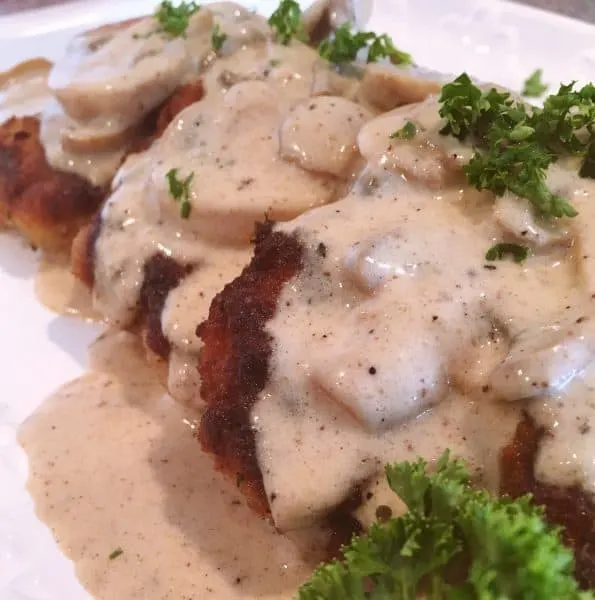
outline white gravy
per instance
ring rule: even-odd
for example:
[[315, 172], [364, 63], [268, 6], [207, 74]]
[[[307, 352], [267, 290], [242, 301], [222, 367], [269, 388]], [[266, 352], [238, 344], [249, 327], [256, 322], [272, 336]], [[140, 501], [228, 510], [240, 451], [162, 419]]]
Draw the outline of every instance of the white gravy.
[[[163, 393], [152, 370], [148, 367], [138, 337], [122, 332], [104, 336], [92, 350], [94, 371], [60, 389], [22, 427], [19, 440], [27, 452], [30, 465], [29, 490], [35, 500], [37, 514], [50, 527], [63, 552], [75, 562], [78, 577], [87, 590], [99, 600], [145, 598], [173, 599], [190, 598], [235, 600], [290, 599], [301, 582], [308, 577], [319, 556], [317, 548], [324, 547], [324, 533], [312, 531], [291, 540], [275, 532], [270, 524], [250, 513], [233, 483], [214, 472], [210, 458], [202, 453], [190, 427], [199, 415], [184, 411]], [[123, 553], [110, 559], [116, 549]]]
[[[295, 41], [286, 47], [272, 42], [267, 27], [266, 34], [240, 46], [230, 36], [230, 47], [214, 58], [202, 73], [205, 98], [182, 111], [148, 152], [128, 159], [115, 177], [112, 194], [103, 210], [102, 228], [96, 244], [94, 307], [114, 324], [123, 328], [135, 321], [146, 261], [158, 251], [190, 267], [191, 273], [168, 296], [162, 316], [162, 330], [173, 347], [170, 362], [169, 391], [183, 402], [198, 402], [195, 366], [200, 345], [194, 330], [206, 318], [211, 299], [223, 286], [237, 276], [250, 259], [254, 223], [268, 219], [285, 221], [342, 196], [362, 166], [356, 140], [361, 127], [379, 111], [356, 102], [359, 80], [346, 78], [330, 70], [314, 49]], [[170, 194], [167, 173], [177, 168], [180, 181], [192, 176], [188, 189], [191, 210], [188, 218], [181, 218], [180, 205]], [[223, 10], [222, 31], [234, 24]], [[263, 25], [260, 17], [254, 17], [254, 29]]]
[[50, 164], [59, 169], [75, 172], [97, 185], [109, 184], [142, 120], [181, 85], [197, 79], [215, 56], [211, 46], [211, 33], [216, 25], [229, 37], [222, 52], [226, 53], [250, 44], [266, 42], [270, 35], [265, 19], [234, 3], [218, 2], [204, 6], [191, 16], [184, 36], [175, 37], [163, 31], [158, 21], [151, 16], [124, 23], [105, 26], [85, 33], [72, 40], [63, 58], [58, 61], [49, 76], [49, 85], [54, 97], [42, 114], [41, 138]]
[[[447, 447], [468, 462], [476, 479], [497, 490], [499, 451], [511, 440], [523, 409], [550, 432], [538, 456], [537, 477], [555, 483], [577, 483], [595, 493], [595, 437], [589, 431], [595, 408], [590, 401], [594, 383], [595, 333], [590, 256], [583, 248], [593, 239], [594, 222], [589, 207], [595, 199], [595, 184], [559, 167], [549, 172], [550, 186], [567, 194], [580, 212], [574, 220], [562, 220], [554, 231], [528, 211], [524, 200], [517, 198], [514, 213], [504, 212], [489, 194], [476, 192], [466, 185], [459, 166], [468, 149], [436, 134], [438, 104], [433, 100], [372, 120], [359, 132], [359, 150], [368, 162], [362, 178], [341, 201], [311, 211], [277, 229], [296, 234], [305, 246], [305, 269], [285, 286], [276, 314], [268, 326], [275, 344], [270, 381], [252, 410], [259, 460], [275, 522], [283, 530], [291, 530], [316, 521], [344, 498], [354, 485], [376, 480], [385, 463], [422, 456], [433, 462]], [[510, 239], [519, 220], [535, 232], [533, 254], [521, 265], [506, 259], [489, 264], [483, 257], [493, 242]], [[419, 129], [413, 141], [389, 140], [389, 136], [411, 118]], [[520, 244], [528, 234], [518, 232]]]
[[37, 300], [44, 306], [59, 315], [68, 315], [91, 321], [101, 321], [102, 317], [92, 306], [91, 290], [72, 274], [70, 263], [64, 257], [52, 255], [43, 255], [35, 276], [34, 289]]

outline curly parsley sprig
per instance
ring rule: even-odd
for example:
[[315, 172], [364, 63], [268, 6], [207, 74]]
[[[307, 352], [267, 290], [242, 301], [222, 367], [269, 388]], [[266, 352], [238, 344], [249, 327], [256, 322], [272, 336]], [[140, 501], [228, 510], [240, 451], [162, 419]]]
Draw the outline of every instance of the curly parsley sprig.
[[542, 96], [548, 89], [548, 85], [544, 83], [542, 79], [543, 75], [542, 69], [537, 69], [524, 81], [522, 95], [528, 97], [532, 97], [537, 98]]
[[488, 261], [503, 260], [508, 255], [512, 256], [514, 262], [519, 263], [523, 262], [529, 256], [529, 248], [520, 244], [504, 242], [500, 242], [495, 244], [489, 248], [485, 255], [485, 259]]
[[156, 10], [154, 16], [160, 25], [160, 30], [174, 37], [184, 36], [189, 24], [190, 17], [200, 9], [200, 5], [195, 2], [182, 2], [175, 7], [171, 1], [163, 0]]
[[391, 38], [386, 33], [379, 36], [372, 32], [353, 31], [349, 23], [345, 23], [337, 29], [332, 39], [323, 40], [318, 47], [319, 54], [331, 63], [340, 64], [355, 61], [359, 52], [367, 48], [366, 62], [371, 63], [387, 57], [394, 64], [403, 65], [412, 64], [412, 56], [396, 48]]
[[422, 593], [433, 600], [511, 600], [525, 598], [536, 600], [594, 600], [593, 592], [580, 592], [572, 574], [574, 565], [571, 551], [562, 545], [558, 529], [549, 528], [543, 518], [543, 511], [532, 504], [529, 495], [515, 500], [491, 497], [487, 492], [469, 487], [469, 476], [461, 461], [451, 460], [447, 451], [439, 460], [435, 472], [428, 475], [425, 461], [399, 463], [385, 467], [390, 488], [407, 504], [408, 511], [404, 516], [373, 525], [367, 535], [354, 538], [344, 550], [344, 560], [322, 565], [298, 592], [298, 600], [415, 600]]
[[507, 190], [529, 200], [542, 214], [557, 217], [572, 217], [578, 214], [566, 199], [549, 189], [546, 182], [547, 169], [559, 156], [571, 154], [585, 157], [580, 174], [587, 177], [593, 171], [584, 167], [590, 159], [589, 151], [595, 139], [595, 87], [590, 84], [574, 91], [574, 83], [560, 87], [558, 93], [547, 98], [542, 108], [531, 108], [511, 97], [509, 93], [492, 89], [486, 92], [474, 85], [467, 74], [463, 73], [452, 82], [444, 86], [440, 98], [440, 115], [446, 120], [440, 134], [453, 136], [463, 140], [469, 138], [476, 148], [475, 154], [464, 170], [470, 183], [480, 189], [487, 189], [498, 195], [504, 194]]
[[294, 37], [302, 41], [307, 41], [308, 37], [303, 25], [301, 8], [296, 0], [281, 0], [279, 6], [272, 14], [268, 20], [268, 23], [275, 32], [277, 42], [283, 45], [288, 45]]

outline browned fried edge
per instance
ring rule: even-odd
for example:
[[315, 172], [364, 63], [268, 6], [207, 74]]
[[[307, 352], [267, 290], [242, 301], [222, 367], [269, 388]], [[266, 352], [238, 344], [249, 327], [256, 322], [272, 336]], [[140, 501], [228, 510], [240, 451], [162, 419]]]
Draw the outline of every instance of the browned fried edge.
[[180, 282], [192, 269], [192, 265], [182, 265], [172, 258], [156, 252], [144, 265], [144, 278], [140, 293], [140, 312], [144, 317], [144, 337], [145, 345], [153, 352], [161, 358], [165, 359], [169, 356], [171, 345], [163, 333], [161, 325], [161, 316], [169, 292], [178, 286]]
[[91, 218], [104, 198], [104, 190], [94, 186], [77, 175], [52, 169], [47, 162], [40, 138], [40, 123], [36, 117], [13, 117], [0, 126], [0, 218], [7, 225], [13, 227], [22, 233], [24, 237], [34, 245], [57, 251], [68, 249], [76, 232]]
[[213, 300], [207, 320], [197, 327], [197, 334], [205, 344], [199, 358], [199, 370], [202, 378], [201, 395], [208, 406], [201, 420], [198, 437], [204, 449], [215, 456], [215, 468], [234, 478], [253, 509], [263, 516], [270, 512], [256, 455], [254, 431], [250, 422], [250, 411], [268, 378], [268, 367], [271, 354], [271, 338], [264, 328], [275, 312], [278, 298], [285, 283], [298, 273], [302, 265], [302, 247], [297, 237], [273, 231], [271, 222], [257, 226], [255, 254], [252, 260], [239, 277], [225, 287]]
[[582, 587], [595, 589], [595, 504], [582, 488], [577, 485], [566, 487], [545, 484], [535, 479], [534, 464], [541, 439], [548, 434], [544, 429], [538, 427], [528, 415], [524, 415], [516, 430], [514, 438], [510, 444], [503, 449], [501, 456], [501, 493], [516, 497], [529, 493], [533, 495], [535, 503], [544, 507], [547, 520], [551, 523], [563, 527], [562, 537], [567, 545], [574, 550], [576, 564], [576, 577]]

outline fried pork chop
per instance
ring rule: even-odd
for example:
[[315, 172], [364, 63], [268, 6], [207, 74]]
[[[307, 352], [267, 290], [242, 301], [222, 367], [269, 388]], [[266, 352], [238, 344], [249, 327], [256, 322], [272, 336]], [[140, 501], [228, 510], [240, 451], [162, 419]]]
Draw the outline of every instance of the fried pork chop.
[[[213, 455], [216, 469], [234, 480], [254, 511], [260, 515], [269, 516], [272, 498], [267, 498], [257, 454], [254, 428], [251, 421], [251, 411], [269, 379], [273, 340], [266, 326], [275, 314], [283, 286], [304, 268], [303, 257], [305, 250], [301, 241], [293, 235], [278, 231], [269, 223], [259, 227], [253, 260], [238, 278], [226, 286], [213, 300], [208, 319], [197, 327], [197, 335], [205, 342], [198, 362], [202, 381], [201, 394], [206, 406], [197, 435], [203, 449]], [[544, 506], [548, 521], [562, 527], [565, 541], [574, 551], [576, 558], [576, 574], [583, 588], [595, 587], [594, 549], [595, 539], [595, 505], [586, 492], [576, 485], [566, 487], [547, 484], [537, 481], [534, 474], [534, 464], [540, 443], [547, 431], [537, 427], [531, 418], [525, 414], [508, 445], [500, 449], [500, 492], [515, 497], [528, 493], [533, 494], [536, 503]], [[360, 489], [355, 489], [338, 510], [331, 513], [329, 522], [340, 531], [340, 541], [348, 540], [351, 534], [359, 531], [359, 523], [348, 515], [361, 502]], [[319, 245], [319, 252], [325, 252], [324, 245]], [[345, 533], [346, 523], [352, 530]]]

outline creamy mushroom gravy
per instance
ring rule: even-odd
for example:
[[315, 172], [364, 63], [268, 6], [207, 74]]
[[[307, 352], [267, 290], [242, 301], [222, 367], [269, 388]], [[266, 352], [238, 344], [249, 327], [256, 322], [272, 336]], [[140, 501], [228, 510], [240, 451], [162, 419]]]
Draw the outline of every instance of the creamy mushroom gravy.
[[[200, 452], [190, 426], [199, 415], [186, 412], [164, 394], [153, 369], [149, 368], [137, 336], [119, 331], [102, 337], [91, 350], [93, 371], [64, 386], [25, 423], [20, 432], [20, 441], [28, 454], [30, 466], [29, 490], [35, 500], [37, 514], [51, 529], [63, 552], [75, 562], [77, 574], [84, 587], [97, 599], [134, 598], [266, 599], [290, 599], [301, 582], [310, 575], [326, 539], [324, 532], [313, 530], [291, 539], [277, 533], [269, 523], [255, 517], [244, 504], [235, 486], [213, 471], [211, 459]], [[109, 559], [115, 549], [122, 549], [122, 555]]]
[[[275, 72], [274, 79], [304, 80], [301, 90], [319, 86], [319, 93], [330, 93], [329, 80], [334, 78], [323, 64], [318, 70], [326, 72], [315, 77], [317, 58], [315, 50], [295, 41], [288, 53], [274, 43], [272, 33], [265, 18], [233, 2], [215, 2], [203, 6], [191, 16], [185, 34], [177, 37], [168, 34], [153, 16], [101, 27], [78, 36], [71, 42], [64, 57], [56, 63], [49, 76], [49, 85], [54, 97], [42, 113], [41, 138], [50, 164], [56, 168], [76, 172], [98, 186], [108, 184], [121, 163], [126, 151], [146, 116], [180, 86], [212, 72], [216, 75], [210, 78], [210, 92], [229, 86], [239, 78], [265, 78], [271, 69], [270, 62], [285, 62]], [[221, 49], [216, 52], [212, 47], [212, 34], [215, 28], [226, 37]], [[331, 11], [333, 22], [346, 18], [343, 14]], [[329, 2], [324, 0], [318, 5], [327, 11]]]
[[211, 34], [216, 24], [227, 37], [223, 54], [232, 54], [254, 44], [267, 44], [271, 36], [264, 18], [232, 2], [219, 2], [204, 6], [191, 16], [185, 35], [174, 37], [163, 31], [158, 21], [150, 16], [119, 24], [104, 26], [76, 37], [70, 44], [64, 57], [57, 62], [49, 77], [49, 85], [55, 97], [42, 113], [41, 136], [50, 164], [58, 168], [75, 172], [96, 184], [108, 184], [119, 166], [130, 142], [146, 115], [166, 99], [181, 85], [197, 79], [215, 58], [211, 45]]
[[[285, 47], [274, 43], [267, 38], [215, 56], [203, 74], [205, 98], [182, 111], [148, 152], [130, 157], [115, 176], [112, 194], [102, 211], [102, 226], [95, 248], [94, 307], [114, 324], [124, 328], [135, 320], [146, 261], [158, 251], [188, 267], [190, 274], [168, 295], [161, 321], [162, 330], [171, 344], [169, 390], [178, 400], [195, 401], [198, 397], [195, 365], [200, 342], [195, 333], [197, 324], [206, 317], [211, 298], [244, 267], [251, 257], [250, 240], [257, 220], [289, 220], [312, 208], [341, 198], [362, 166], [355, 139], [362, 125], [380, 111], [365, 99], [361, 79], [345, 77], [330, 69], [313, 48], [296, 41]], [[180, 205], [170, 194], [167, 175], [174, 168], [180, 181], [192, 176], [189, 187], [190, 216], [186, 219], [180, 215]], [[407, 87], [414, 76], [399, 74], [401, 86]], [[221, 21], [222, 32], [227, 32], [228, 21]]]
[[[275, 524], [286, 531], [314, 522], [345, 498], [354, 485], [370, 482], [374, 488], [385, 463], [422, 456], [433, 462], [447, 447], [468, 462], [478, 482], [497, 491], [499, 451], [511, 440], [523, 409], [548, 430], [537, 457], [536, 476], [545, 481], [563, 484], [578, 483], [591, 492], [595, 491], [595, 438], [590, 430], [595, 404], [595, 322], [593, 318], [593, 242], [595, 183], [560, 167], [551, 167], [548, 177], [552, 189], [567, 194], [580, 215], [552, 225], [536, 217], [523, 199], [479, 193], [465, 185], [460, 166], [470, 150], [455, 140], [438, 135], [438, 103], [433, 98], [419, 105], [402, 108], [367, 123], [358, 135], [358, 148], [368, 163], [362, 176], [343, 200], [311, 211], [276, 229], [297, 235], [305, 246], [305, 269], [284, 287], [276, 315], [268, 325], [274, 348], [270, 380], [252, 411], [259, 460]], [[483, 256], [492, 244], [503, 239], [529, 243], [535, 252], [521, 265], [509, 260], [488, 263]], [[388, 139], [410, 119], [418, 131], [412, 140]]]

